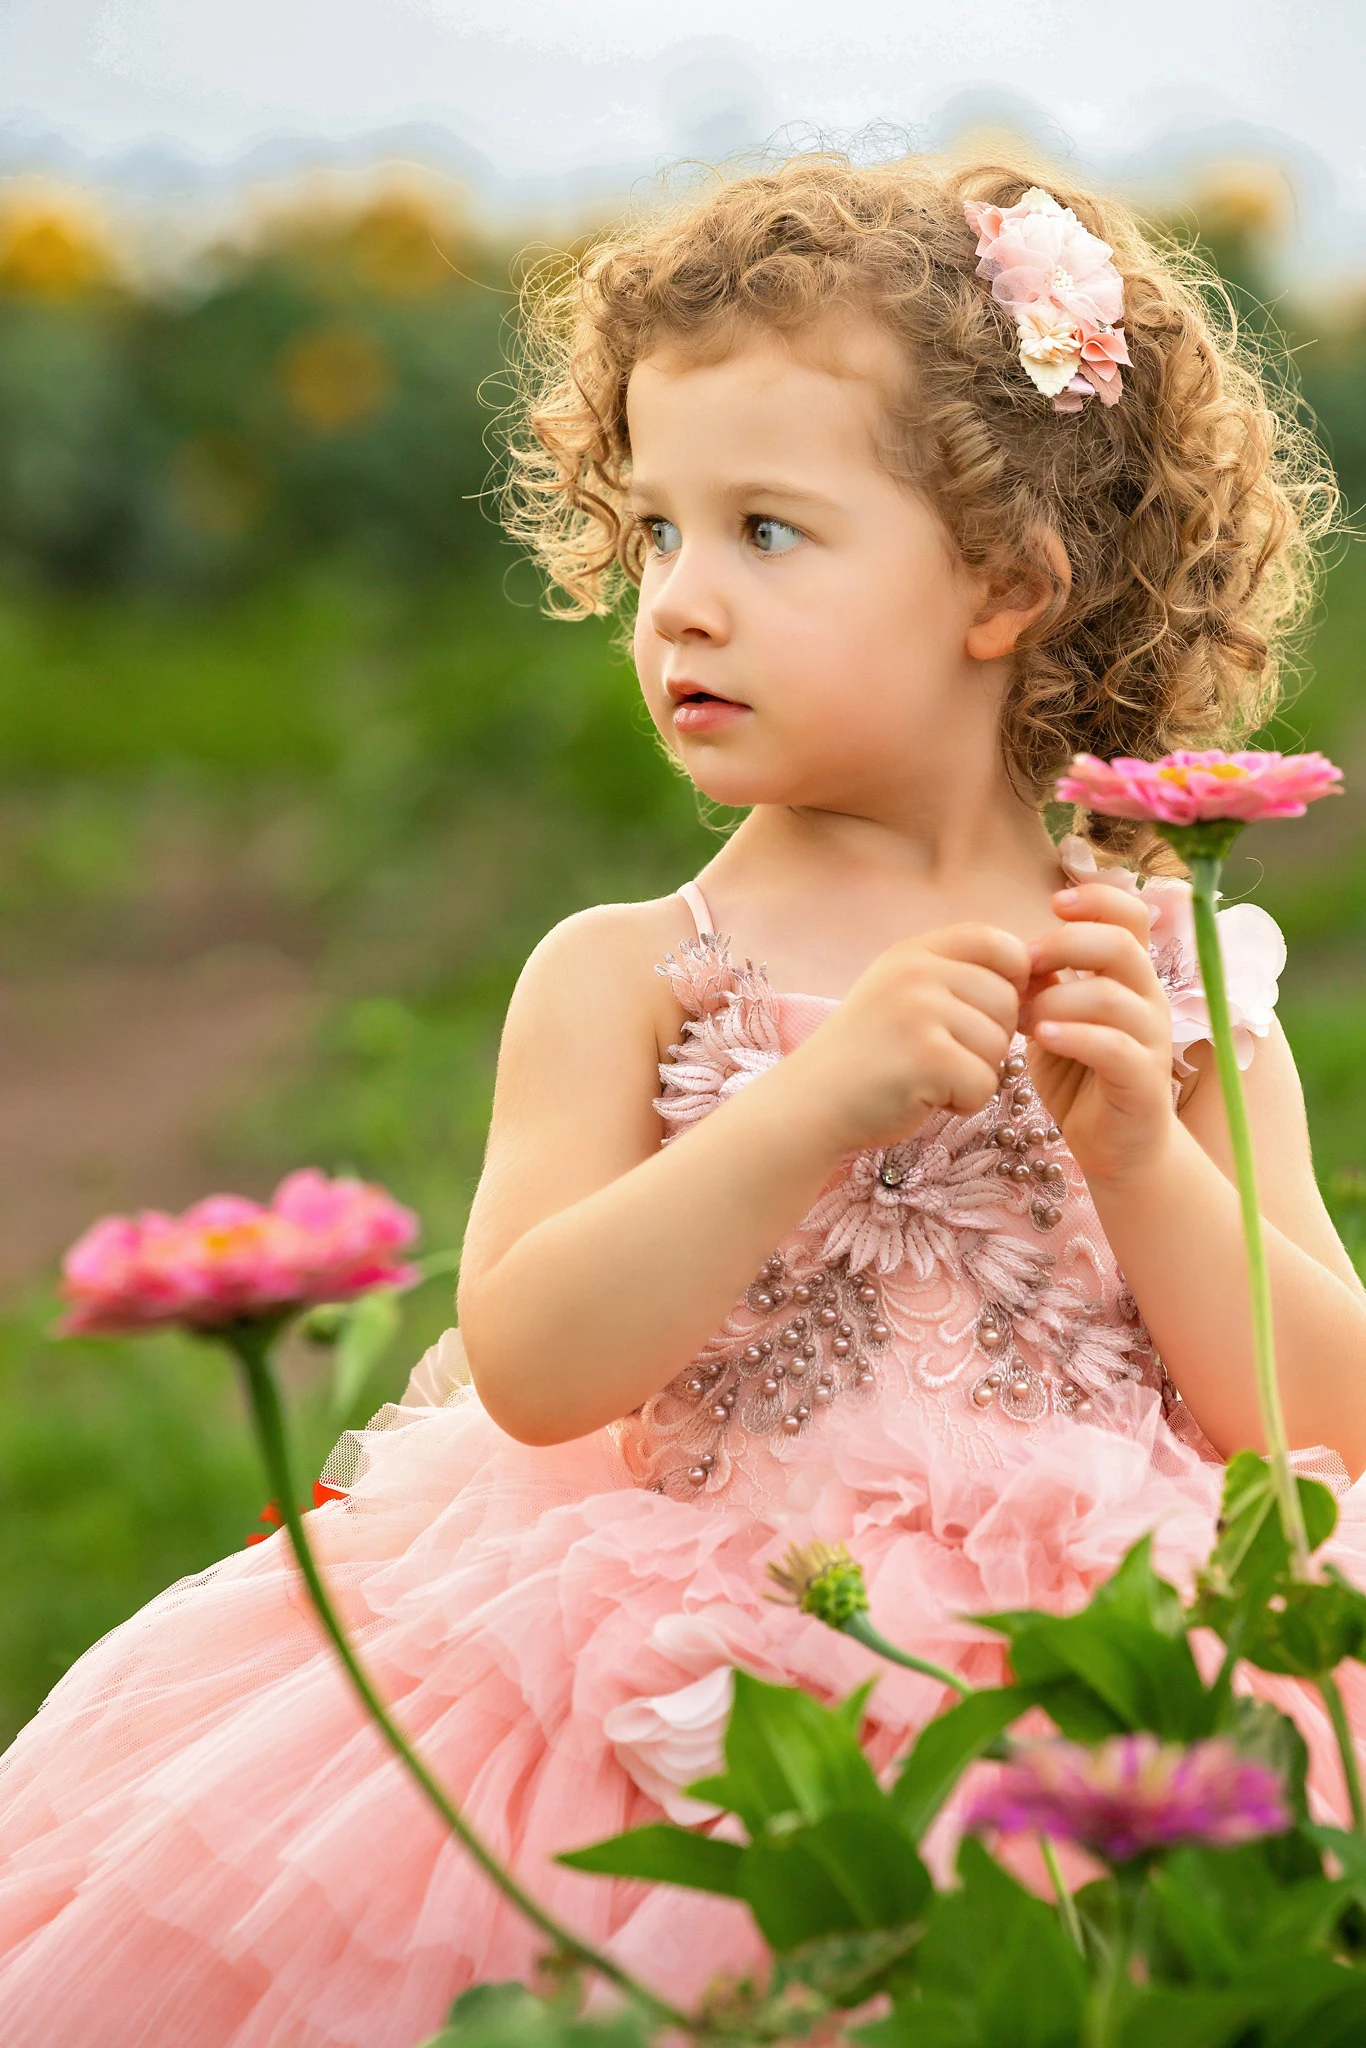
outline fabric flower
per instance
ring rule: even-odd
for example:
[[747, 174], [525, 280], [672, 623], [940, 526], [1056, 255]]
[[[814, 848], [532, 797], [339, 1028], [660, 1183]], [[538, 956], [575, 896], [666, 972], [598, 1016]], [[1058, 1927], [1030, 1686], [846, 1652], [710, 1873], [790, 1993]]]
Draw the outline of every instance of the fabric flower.
[[[1247, 1069], [1253, 1057], [1253, 1036], [1265, 1038], [1271, 1027], [1287, 954], [1285, 940], [1275, 920], [1259, 906], [1243, 902], [1218, 911], [1216, 917], [1236, 1059], [1240, 1069]], [[1174, 1067], [1182, 1076], [1194, 1071], [1184, 1057], [1192, 1043], [1211, 1038], [1210, 1014], [1199, 971], [1189, 885], [1177, 878], [1151, 878], [1141, 893], [1150, 913], [1150, 951], [1171, 1007]]]
[[725, 1735], [733, 1703], [734, 1669], [728, 1664], [718, 1666], [672, 1692], [626, 1700], [610, 1709], [602, 1719], [603, 1732], [634, 1779], [677, 1825], [691, 1825], [714, 1818], [724, 1810], [711, 1803], [686, 1796], [681, 1788], [717, 1770], [722, 1760]]
[[1045, 395], [1052, 397], [1063, 391], [1077, 372], [1081, 358], [1082, 332], [1069, 314], [1045, 301], [1022, 307], [1017, 317], [1022, 365], [1038, 389]]
[[697, 1121], [781, 1059], [777, 999], [763, 971], [747, 961], [742, 969], [735, 965], [725, 941], [711, 933], [704, 939], [683, 942], [678, 960], [670, 953], [660, 967], [683, 1008], [691, 1014], [683, 1027], [684, 1043], [669, 1047], [669, 1059], [658, 1066], [665, 1092], [654, 1101], [655, 1110], [671, 1128], [666, 1141]]
[[1058, 412], [1079, 411], [1094, 389], [1108, 406], [1117, 402], [1122, 387], [1119, 366], [1130, 362], [1122, 329], [1123, 287], [1110, 246], [1085, 229], [1070, 208], [1064, 208], [1042, 188], [1032, 187], [1010, 209], [971, 200], [964, 203], [965, 218], [977, 232], [978, 276], [991, 281], [993, 298], [1014, 316], [1019, 336], [1021, 366]]
[[64, 1332], [113, 1334], [174, 1322], [204, 1330], [321, 1301], [346, 1299], [376, 1286], [406, 1284], [413, 1270], [398, 1257], [418, 1236], [418, 1219], [380, 1187], [304, 1168], [283, 1180], [267, 1206], [233, 1195], [211, 1195], [177, 1217], [154, 1211], [101, 1219], [76, 1242], [64, 1260], [62, 1290], [70, 1306], [61, 1326]]
[[1183, 1842], [1231, 1844], [1285, 1831], [1292, 1821], [1280, 1777], [1266, 1766], [1240, 1755], [1225, 1739], [1216, 1737], [1184, 1747], [1165, 1744], [1147, 1732], [1116, 1736], [1094, 1747], [1058, 1740], [1021, 1745], [1014, 1760], [1001, 1768], [994, 1784], [973, 1801], [964, 1820], [969, 1829], [991, 1828], [1006, 1834], [1039, 1833], [1078, 1844], [1117, 1864]]
[[[1069, 834], [1058, 844], [1059, 859], [1069, 879], [1075, 883], [1100, 882], [1139, 894], [1149, 914], [1149, 951], [1170, 1005], [1174, 1070], [1183, 1078], [1195, 1071], [1184, 1057], [1192, 1043], [1210, 1039], [1211, 1023], [1199, 971], [1188, 881], [1173, 877], [1151, 877], [1140, 890], [1134, 871], [1119, 865], [1099, 867], [1093, 849], [1079, 835]], [[1287, 954], [1284, 937], [1274, 919], [1257, 905], [1235, 904], [1216, 913], [1237, 1064], [1245, 1070], [1253, 1059], [1253, 1037], [1265, 1037], [1271, 1028]]]

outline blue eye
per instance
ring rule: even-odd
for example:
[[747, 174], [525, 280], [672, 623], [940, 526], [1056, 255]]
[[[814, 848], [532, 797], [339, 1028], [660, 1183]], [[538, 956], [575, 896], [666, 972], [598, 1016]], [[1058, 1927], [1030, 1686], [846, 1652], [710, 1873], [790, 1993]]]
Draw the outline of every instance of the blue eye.
[[[647, 517], [640, 522], [650, 541], [654, 554], [665, 555], [674, 552], [681, 541], [681, 534], [674, 523], [662, 517]], [[661, 533], [661, 528], [675, 536], [672, 544], [666, 545]]]
[[782, 521], [766, 516], [756, 516], [751, 522], [755, 545], [762, 552], [773, 554], [785, 553], [803, 537], [797, 529]]

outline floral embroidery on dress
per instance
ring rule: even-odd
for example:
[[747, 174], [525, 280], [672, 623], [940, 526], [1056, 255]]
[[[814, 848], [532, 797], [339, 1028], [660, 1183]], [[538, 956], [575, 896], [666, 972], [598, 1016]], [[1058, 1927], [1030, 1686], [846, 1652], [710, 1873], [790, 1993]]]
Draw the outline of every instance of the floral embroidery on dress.
[[826, 1268], [795, 1249], [771, 1253], [725, 1327], [686, 1368], [638, 1410], [649, 1448], [646, 1477], [651, 1489], [683, 1498], [702, 1489], [720, 1491], [730, 1480], [732, 1455], [746, 1437], [768, 1441], [780, 1453], [808, 1432], [814, 1416], [838, 1398], [871, 1398], [880, 1386], [875, 1359], [892, 1343], [893, 1331], [883, 1317], [882, 1296], [876, 1282], [850, 1273], [844, 1261]]
[[764, 972], [749, 961], [737, 968], [724, 941], [712, 933], [680, 944], [677, 957], [668, 953], [655, 971], [666, 978], [688, 1016], [683, 1026], [684, 1043], [668, 1047], [668, 1061], [659, 1068], [666, 1090], [653, 1106], [670, 1127], [665, 1143], [781, 1058], [778, 1031], [777, 998]]
[[[981, 1111], [966, 1117], [938, 1111], [907, 1141], [847, 1154], [789, 1239], [769, 1257], [724, 1325], [683, 1371], [614, 1427], [638, 1482], [682, 1499], [724, 1490], [747, 1446], [763, 1447], [782, 1462], [834, 1404], [879, 1398], [889, 1363], [940, 1412], [951, 1395], [985, 1423], [988, 1410], [1015, 1424], [1090, 1413], [1093, 1397], [1124, 1380], [1155, 1386], [1173, 1430], [1213, 1455], [1171, 1383], [1089, 1208], [1084, 1181], [1031, 1084], [1022, 1036], [1017, 1034], [1001, 1067], [999, 1089]], [[664, 1091], [655, 1100], [668, 1143], [783, 1057], [780, 998], [762, 966], [735, 963], [725, 938], [708, 932], [683, 942], [658, 965], [686, 1014], [681, 1039], [659, 1066]], [[1189, 925], [1188, 884], [1157, 878], [1146, 885], [1153, 962], [1173, 1009], [1173, 1069], [1189, 1072], [1180, 1054], [1209, 1029]], [[1284, 948], [1274, 922], [1248, 905], [1219, 913], [1243, 1037], [1268, 1030]], [[1137, 890], [1137, 878], [1127, 869], [1098, 869], [1091, 849], [1074, 837], [1058, 848], [1067, 875]], [[1079, 1202], [1071, 1238], [1055, 1250], [1060, 1224]]]

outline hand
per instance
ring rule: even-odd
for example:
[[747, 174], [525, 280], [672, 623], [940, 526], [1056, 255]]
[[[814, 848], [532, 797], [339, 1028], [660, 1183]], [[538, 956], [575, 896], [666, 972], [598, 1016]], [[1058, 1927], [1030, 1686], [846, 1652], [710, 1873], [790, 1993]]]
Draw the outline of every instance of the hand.
[[890, 1144], [912, 1134], [931, 1111], [945, 1107], [966, 1115], [980, 1110], [1000, 1086], [999, 1064], [1007, 1055], [1030, 970], [1028, 947], [1016, 936], [983, 923], [942, 928], [890, 947], [873, 962], [834, 1011], [782, 1065], [788, 1079], [821, 1105], [838, 1150]]
[[1169, 1005], [1148, 952], [1149, 917], [1141, 896], [1103, 883], [1088, 883], [1057, 893], [1052, 905], [1061, 923], [1029, 947], [1032, 969], [1019, 1026], [1029, 1035], [1029, 1068], [1036, 1090], [1089, 1182], [1117, 1182], [1150, 1163], [1168, 1139], [1175, 1119], [1171, 1093], [1171, 1022]]

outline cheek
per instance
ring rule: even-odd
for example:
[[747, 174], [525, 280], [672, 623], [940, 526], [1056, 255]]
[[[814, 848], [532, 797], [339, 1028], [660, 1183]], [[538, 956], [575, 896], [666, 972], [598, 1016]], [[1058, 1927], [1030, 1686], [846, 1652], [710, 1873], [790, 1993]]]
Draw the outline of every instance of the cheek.
[[633, 658], [639, 680], [647, 695], [659, 690], [662, 671], [662, 647], [659, 637], [648, 624], [646, 606], [641, 602], [638, 606], [632, 634]]

